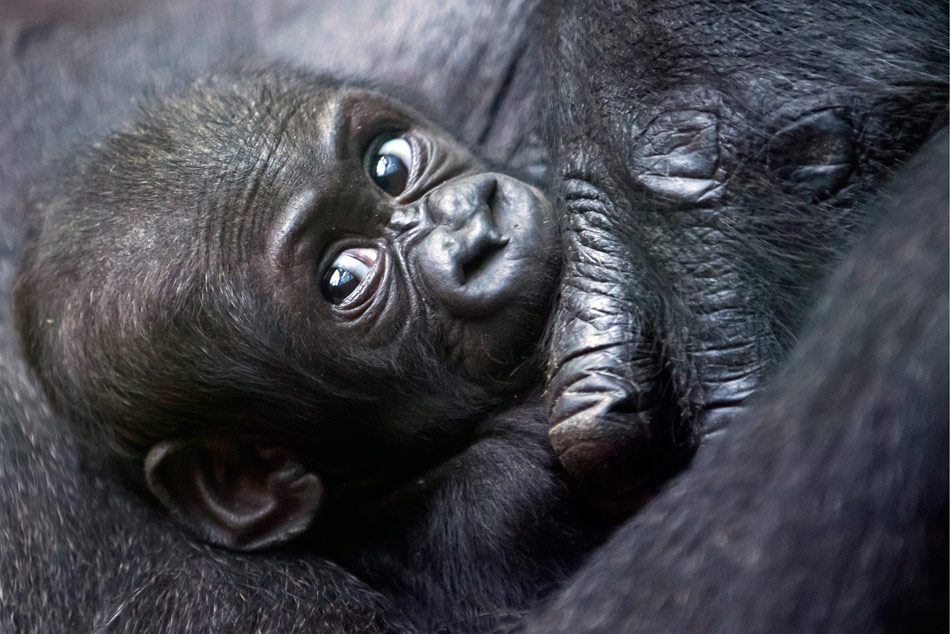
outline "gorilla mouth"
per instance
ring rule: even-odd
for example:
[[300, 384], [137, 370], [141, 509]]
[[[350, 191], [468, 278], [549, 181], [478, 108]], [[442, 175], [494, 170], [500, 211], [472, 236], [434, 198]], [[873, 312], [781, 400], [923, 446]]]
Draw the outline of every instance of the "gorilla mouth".
[[549, 202], [538, 192], [523, 182], [500, 174], [489, 173], [460, 179], [442, 187], [428, 199], [429, 215], [440, 219], [416, 249], [416, 267], [427, 289], [453, 314], [477, 318], [541, 307], [553, 291], [547, 281], [557, 255], [557, 235], [551, 217], [552, 212]]
[[491, 272], [494, 267], [498, 265], [499, 261], [503, 256], [502, 254], [509, 241], [509, 237], [498, 237], [493, 234], [487, 240], [483, 247], [475, 249], [471, 257], [461, 258], [461, 265], [457, 270], [456, 276], [459, 286], [464, 286]]

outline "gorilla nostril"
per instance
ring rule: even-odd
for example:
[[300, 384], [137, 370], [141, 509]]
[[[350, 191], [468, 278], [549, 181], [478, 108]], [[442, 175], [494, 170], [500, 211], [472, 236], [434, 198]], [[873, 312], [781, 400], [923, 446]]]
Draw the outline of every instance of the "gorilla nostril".
[[486, 177], [480, 180], [476, 186], [476, 194], [479, 201], [489, 206], [496, 194], [498, 185], [497, 179], [490, 175], [486, 175]]
[[485, 233], [479, 234], [470, 248], [460, 255], [460, 268], [463, 285], [479, 274], [496, 255], [505, 248], [509, 241], [508, 236], [502, 236], [492, 229]]
[[498, 182], [496, 178], [490, 177], [479, 184], [478, 193], [479, 207], [484, 206], [484, 212], [490, 224], [493, 226], [496, 220], [495, 216], [499, 202], [499, 193]]

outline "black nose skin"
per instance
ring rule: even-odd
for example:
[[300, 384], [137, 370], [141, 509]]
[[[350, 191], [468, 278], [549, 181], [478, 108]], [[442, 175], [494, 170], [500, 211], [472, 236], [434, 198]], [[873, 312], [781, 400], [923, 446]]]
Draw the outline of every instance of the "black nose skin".
[[500, 234], [496, 227], [493, 207], [498, 189], [497, 179], [492, 174], [482, 174], [477, 176], [450, 182], [436, 190], [427, 201], [426, 210], [436, 232], [440, 234], [445, 264], [450, 268], [454, 282], [463, 286], [469, 278], [478, 271], [488, 258], [507, 244], [508, 239]]
[[539, 191], [516, 179], [502, 174], [487, 173], [457, 178], [444, 183], [430, 193], [422, 204], [428, 229], [409, 254], [419, 281], [432, 298], [457, 317], [478, 318], [502, 314], [514, 317], [527, 305], [534, 310], [549, 297], [551, 272], [557, 267], [557, 236], [551, 206]]
[[497, 180], [493, 174], [480, 174], [472, 177], [452, 180], [438, 188], [429, 196], [426, 207], [429, 217], [435, 225], [443, 225], [453, 230], [460, 228], [477, 214], [487, 214], [491, 220], [491, 203], [498, 186]]

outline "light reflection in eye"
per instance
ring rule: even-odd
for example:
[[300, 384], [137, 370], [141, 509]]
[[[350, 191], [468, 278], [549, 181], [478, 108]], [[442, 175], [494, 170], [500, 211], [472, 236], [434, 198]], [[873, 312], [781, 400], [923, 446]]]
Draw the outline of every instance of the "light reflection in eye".
[[[412, 146], [405, 138], [397, 137], [386, 141], [376, 149], [368, 162], [371, 180], [384, 191], [393, 196], [401, 194], [406, 188], [409, 182], [410, 175], [413, 158]], [[371, 148], [376, 146], [375, 142]]]
[[353, 248], [342, 251], [334, 260], [324, 274], [321, 285], [324, 297], [332, 304], [340, 304], [356, 290], [375, 264], [378, 258], [378, 252], [371, 248]]

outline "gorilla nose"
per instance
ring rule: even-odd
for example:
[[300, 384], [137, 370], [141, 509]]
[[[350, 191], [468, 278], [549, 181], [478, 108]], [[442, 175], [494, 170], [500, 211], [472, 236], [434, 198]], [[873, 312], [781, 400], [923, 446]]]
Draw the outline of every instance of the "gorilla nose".
[[506, 251], [511, 239], [508, 235], [511, 212], [508, 197], [495, 174], [480, 174], [449, 181], [431, 193], [426, 203], [426, 212], [432, 224], [430, 233], [419, 246], [420, 270], [427, 286], [450, 310], [462, 314], [475, 314], [494, 309], [492, 300], [507, 285], [506, 281], [514, 274], [515, 264], [507, 261]]
[[448, 227], [454, 230], [464, 226], [475, 216], [487, 215], [490, 222], [492, 214], [492, 205], [498, 189], [498, 182], [493, 174], [481, 174], [474, 176], [452, 180], [439, 187], [432, 193], [427, 202], [427, 213], [434, 224]]
[[506, 246], [509, 239], [499, 233], [496, 227], [493, 208], [498, 185], [496, 178], [490, 174], [483, 174], [445, 185], [432, 194], [426, 208], [435, 227], [433, 232], [440, 243], [443, 263], [450, 278], [455, 284], [464, 285], [480, 273], [495, 254]]

